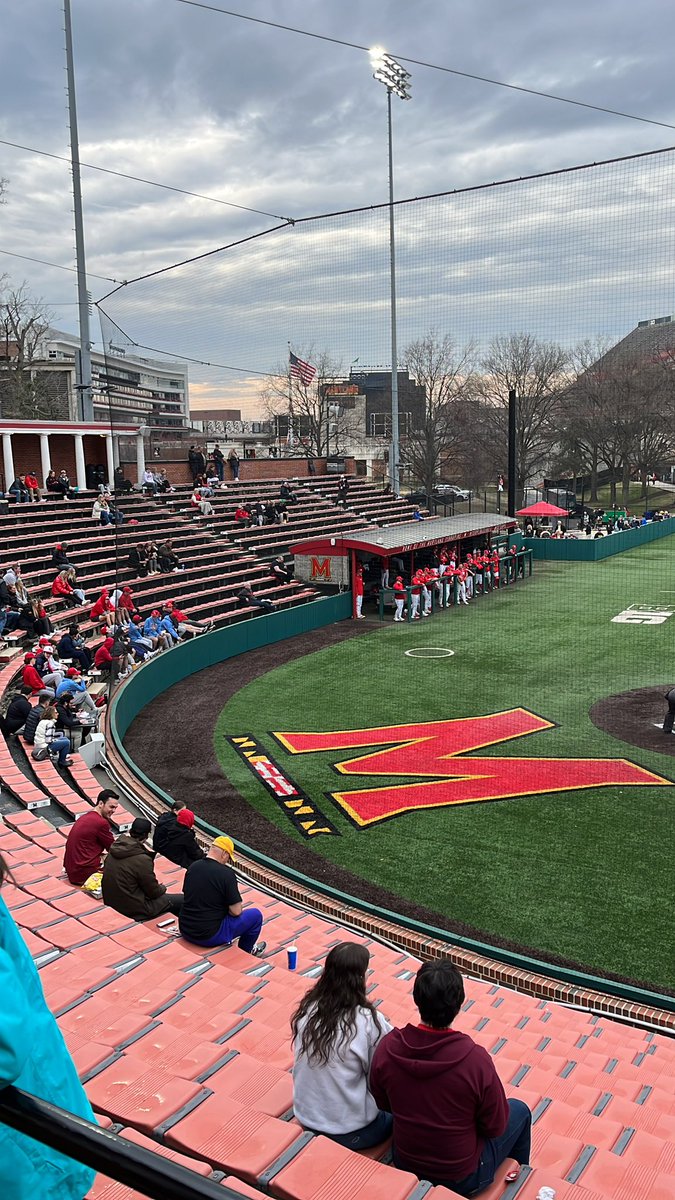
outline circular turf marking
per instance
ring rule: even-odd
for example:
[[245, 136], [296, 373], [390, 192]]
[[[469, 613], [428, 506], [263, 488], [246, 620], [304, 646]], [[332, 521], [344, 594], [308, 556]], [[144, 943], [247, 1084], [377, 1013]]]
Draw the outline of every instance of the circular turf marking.
[[432, 658], [439, 659], [447, 657], [454, 656], [454, 650], [445, 648], [429, 647], [419, 647], [407, 650], [404, 652], [406, 656], [417, 658]]

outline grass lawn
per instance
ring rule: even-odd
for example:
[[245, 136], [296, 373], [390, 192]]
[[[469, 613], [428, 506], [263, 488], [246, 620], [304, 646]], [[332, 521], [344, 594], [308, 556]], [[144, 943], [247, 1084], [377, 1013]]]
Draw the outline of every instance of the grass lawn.
[[[629, 689], [675, 683], [675, 617], [654, 627], [612, 623], [612, 618], [631, 604], [675, 604], [674, 539], [668, 538], [597, 564], [537, 563], [533, 579], [411, 627], [388, 623], [385, 629], [288, 663], [240, 690], [221, 712], [216, 732], [216, 749], [224, 771], [247, 800], [291, 836], [301, 839], [283, 812], [224, 739], [226, 735], [253, 734], [333, 822], [341, 836], [320, 836], [307, 845], [307, 874], [313, 874], [312, 855], [323, 855], [353, 872], [445, 915], [528, 947], [562, 955], [593, 969], [625, 975], [656, 987], [675, 987], [675, 959], [670, 908], [672, 901], [675, 787], [617, 785], [516, 796], [505, 800], [421, 809], [358, 828], [329, 793], [420, 782], [415, 776], [337, 774], [335, 764], [379, 748], [292, 754], [272, 736], [463, 719], [523, 707], [552, 723], [554, 727], [474, 751], [474, 757], [626, 759], [669, 781], [675, 779], [675, 757], [634, 748], [593, 726], [587, 713], [596, 699]], [[407, 657], [403, 651], [423, 645], [453, 649], [454, 656], [436, 660]]]

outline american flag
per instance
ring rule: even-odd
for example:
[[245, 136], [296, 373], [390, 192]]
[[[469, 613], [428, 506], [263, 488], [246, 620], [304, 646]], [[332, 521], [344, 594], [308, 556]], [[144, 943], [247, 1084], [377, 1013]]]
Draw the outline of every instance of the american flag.
[[296, 356], [291, 350], [289, 353], [290, 376], [298, 378], [305, 387], [310, 385], [316, 374], [316, 368], [312, 365]]

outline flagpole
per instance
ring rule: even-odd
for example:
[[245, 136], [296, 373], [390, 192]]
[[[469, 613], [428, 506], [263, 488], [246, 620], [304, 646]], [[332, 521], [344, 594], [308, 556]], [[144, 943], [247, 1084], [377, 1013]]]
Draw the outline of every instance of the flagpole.
[[291, 371], [291, 350], [290, 341], [288, 341], [288, 402], [289, 406], [288, 415], [288, 425], [287, 446], [293, 447], [294, 443], [293, 418], [292, 380]]

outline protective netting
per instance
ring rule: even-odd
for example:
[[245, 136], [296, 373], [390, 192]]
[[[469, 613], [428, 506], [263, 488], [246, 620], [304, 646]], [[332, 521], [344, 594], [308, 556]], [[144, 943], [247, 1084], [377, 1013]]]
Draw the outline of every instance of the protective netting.
[[[432, 329], [485, 351], [494, 337], [520, 331], [570, 348], [583, 339], [618, 340], [643, 320], [668, 314], [672, 308], [672, 268], [675, 246], [675, 152], [669, 149], [648, 155], [395, 204], [399, 348]], [[264, 374], [285, 369], [288, 343], [305, 357], [326, 354], [336, 371], [347, 370], [356, 358], [361, 366], [390, 364], [389, 289], [389, 215], [387, 206], [304, 220], [265, 232], [261, 218], [238, 214], [223, 232], [223, 243], [240, 243], [123, 286], [102, 300], [101, 307], [135, 344], [212, 364], [190, 368], [192, 401], [221, 400], [228, 406], [254, 407]]]

